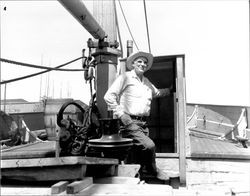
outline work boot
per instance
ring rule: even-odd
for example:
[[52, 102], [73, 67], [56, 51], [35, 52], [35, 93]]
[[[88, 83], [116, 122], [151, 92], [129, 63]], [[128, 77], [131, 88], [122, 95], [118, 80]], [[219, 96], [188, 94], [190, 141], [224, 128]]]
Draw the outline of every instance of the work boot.
[[142, 172], [145, 174], [153, 176], [155, 176], [156, 178], [157, 174], [157, 167], [155, 165], [151, 165], [149, 166], [145, 166], [142, 168]]

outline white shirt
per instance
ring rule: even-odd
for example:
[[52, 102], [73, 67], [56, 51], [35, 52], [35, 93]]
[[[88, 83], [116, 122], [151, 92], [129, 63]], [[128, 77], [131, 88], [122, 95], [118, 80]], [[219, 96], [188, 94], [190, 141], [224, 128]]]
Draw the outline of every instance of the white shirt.
[[169, 89], [157, 89], [147, 78], [143, 76], [141, 81], [133, 69], [123, 74], [118, 76], [116, 80], [113, 83], [105, 94], [104, 98], [108, 106], [108, 110], [112, 110], [114, 115], [119, 118], [125, 113], [130, 115], [143, 116], [149, 116], [150, 112], [150, 109], [152, 98], [157, 97], [165, 96], [170, 94]]

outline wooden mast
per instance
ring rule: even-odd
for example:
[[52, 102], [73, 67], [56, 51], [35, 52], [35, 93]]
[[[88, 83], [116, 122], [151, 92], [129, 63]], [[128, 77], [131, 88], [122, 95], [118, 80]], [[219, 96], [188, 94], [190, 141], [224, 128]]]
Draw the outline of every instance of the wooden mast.
[[[100, 111], [102, 117], [108, 117], [107, 106], [103, 98], [110, 85], [111, 85], [116, 77], [117, 69], [117, 60], [121, 53], [119, 50], [114, 47], [105, 47], [101, 49], [96, 49], [93, 54], [96, 58], [98, 64], [97, 65], [97, 105]], [[93, 1], [93, 16], [97, 21], [99, 25], [103, 28], [106, 33], [107, 37], [105, 41], [114, 46], [117, 41], [117, 34], [116, 21], [114, 7], [115, 5], [114, 0], [99, 0], [97, 1]]]

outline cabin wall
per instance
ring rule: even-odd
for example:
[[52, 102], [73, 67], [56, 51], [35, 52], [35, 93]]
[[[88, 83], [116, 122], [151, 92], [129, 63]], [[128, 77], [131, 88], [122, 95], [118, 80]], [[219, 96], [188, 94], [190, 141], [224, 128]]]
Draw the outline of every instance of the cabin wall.
[[9, 103], [5, 105], [5, 112], [14, 118], [15, 121], [18, 125], [19, 118], [22, 117], [29, 128], [31, 130], [36, 130], [43, 129], [45, 128], [43, 120], [44, 116], [44, 107], [42, 102], [27, 102], [23, 103]]
[[187, 174], [186, 172], [187, 180], [187, 187], [192, 188], [201, 188], [206, 189], [212, 186], [215, 187], [226, 187], [235, 188], [244, 187], [249, 190], [250, 186], [250, 160], [246, 160], [214, 159], [187, 159]]

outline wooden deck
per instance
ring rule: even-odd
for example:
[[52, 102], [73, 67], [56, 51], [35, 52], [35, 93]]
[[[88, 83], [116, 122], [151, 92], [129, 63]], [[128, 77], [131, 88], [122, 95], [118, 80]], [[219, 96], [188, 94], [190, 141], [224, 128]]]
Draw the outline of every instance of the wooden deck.
[[93, 175], [93, 176], [102, 174], [104, 175], [112, 175], [116, 172], [116, 168], [119, 163], [118, 159], [105, 158], [89, 157], [77, 156], [59, 157], [55, 157], [56, 145], [56, 141], [49, 141], [47, 142], [39, 142], [22, 145], [2, 150], [1, 173], [2, 181], [8, 180], [31, 181], [47, 181], [66, 180], [70, 180], [81, 179], [88, 175]]
[[190, 136], [191, 150], [191, 157], [194, 158], [202, 158], [225, 159], [238, 160], [245, 159], [250, 160], [250, 148], [243, 148], [243, 147], [240, 143], [227, 140], [222, 140], [210, 138], [194, 136]]
[[54, 141], [37, 141], [39, 142], [30, 143], [16, 146], [7, 148], [1, 150], [1, 158], [2, 160], [15, 159], [21, 159], [34, 158], [51, 157], [55, 157], [56, 146], [56, 142]]

